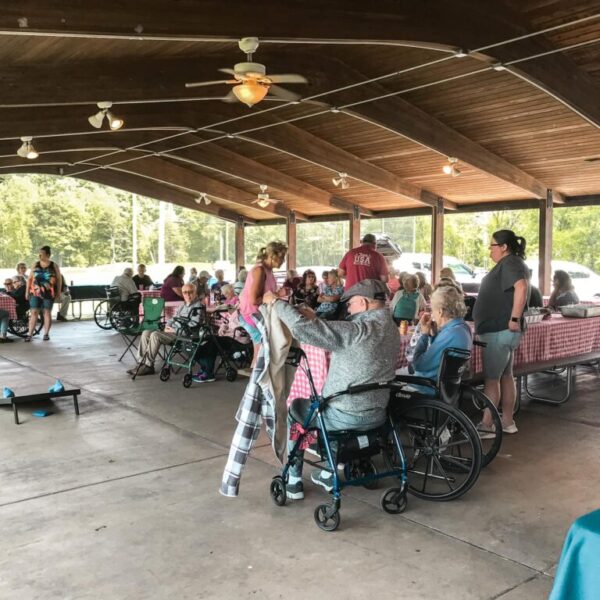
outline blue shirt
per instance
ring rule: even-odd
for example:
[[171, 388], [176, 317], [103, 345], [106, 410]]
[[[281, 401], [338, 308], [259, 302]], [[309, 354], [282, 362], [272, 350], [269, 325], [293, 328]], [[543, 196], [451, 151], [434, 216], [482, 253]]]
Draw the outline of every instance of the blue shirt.
[[472, 343], [472, 336], [470, 328], [462, 318], [456, 318], [445, 324], [434, 338], [424, 334], [418, 341], [414, 350], [412, 366], [414, 370], [414, 375], [431, 379], [437, 382], [438, 371], [442, 358], [443, 352], [448, 348], [454, 348], [466, 350], [470, 350]]

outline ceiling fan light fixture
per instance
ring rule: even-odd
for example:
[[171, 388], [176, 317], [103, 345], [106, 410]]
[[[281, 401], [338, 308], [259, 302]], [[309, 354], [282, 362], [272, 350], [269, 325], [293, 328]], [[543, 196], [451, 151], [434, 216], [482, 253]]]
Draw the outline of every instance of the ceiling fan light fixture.
[[269, 200], [259, 198], [256, 203], [257, 203], [258, 206], [262, 208], [266, 208], [268, 207], [270, 203]]
[[333, 184], [337, 187], [341, 187], [341, 189], [347, 189], [351, 186], [350, 185], [348, 181], [348, 177], [347, 173], [341, 172], [340, 173], [339, 171], [337, 179], [336, 177], [332, 178], [332, 180]]
[[212, 202], [213, 201], [209, 199], [207, 193], [203, 192], [199, 194], [199, 196], [194, 200], [199, 206], [203, 201], [208, 207]]
[[252, 80], [247, 80], [237, 85], [232, 88], [233, 93], [237, 97], [239, 101], [250, 107], [264, 99], [269, 90], [269, 85], [260, 84]]
[[102, 127], [105, 112], [102, 109], [95, 114], [89, 117], [88, 121], [94, 128], [99, 129]]

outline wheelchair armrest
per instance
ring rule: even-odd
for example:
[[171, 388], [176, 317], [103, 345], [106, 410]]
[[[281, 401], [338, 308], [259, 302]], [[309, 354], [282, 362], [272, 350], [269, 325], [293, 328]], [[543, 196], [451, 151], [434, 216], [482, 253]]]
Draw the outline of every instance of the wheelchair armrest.
[[291, 346], [289, 350], [285, 363], [292, 366], [298, 367], [302, 359], [302, 358], [306, 358], [306, 353], [301, 349], [303, 348]]
[[437, 390], [438, 387], [436, 382], [430, 379], [422, 377], [407, 375], [397, 375], [394, 380], [394, 382], [404, 383], [409, 384], [416, 385], [420, 385], [432, 388], [432, 389]]

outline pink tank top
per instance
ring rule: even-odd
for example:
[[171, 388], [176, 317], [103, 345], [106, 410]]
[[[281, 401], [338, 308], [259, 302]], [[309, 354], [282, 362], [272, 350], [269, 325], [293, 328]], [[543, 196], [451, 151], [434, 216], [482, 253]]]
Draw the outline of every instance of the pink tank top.
[[257, 270], [257, 267], [262, 266], [266, 276], [264, 286], [261, 295], [268, 291], [275, 292], [277, 291], [277, 284], [271, 269], [263, 265], [255, 265], [248, 273], [246, 281], [240, 297], [239, 309], [242, 316], [247, 323], [255, 328], [256, 324], [251, 315], [258, 313], [258, 306], [250, 303], [249, 296]]

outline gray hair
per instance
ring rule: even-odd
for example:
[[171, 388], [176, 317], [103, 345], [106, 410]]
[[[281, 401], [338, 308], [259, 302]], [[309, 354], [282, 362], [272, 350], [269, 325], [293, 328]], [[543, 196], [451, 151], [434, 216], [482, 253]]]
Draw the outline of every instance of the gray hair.
[[223, 295], [227, 295], [229, 293], [234, 291], [233, 286], [230, 284], [226, 284], [221, 287], [221, 292]]
[[248, 273], [246, 269], [241, 269], [239, 272], [237, 277], [238, 281], [243, 283], [246, 281]]
[[441, 286], [434, 291], [431, 297], [431, 305], [432, 309], [439, 309], [446, 318], [451, 319], [460, 318], [464, 317], [467, 311], [462, 293], [455, 286]]
[[133, 277], [133, 269], [129, 267], [124, 269], [123, 274], [129, 277]]

